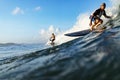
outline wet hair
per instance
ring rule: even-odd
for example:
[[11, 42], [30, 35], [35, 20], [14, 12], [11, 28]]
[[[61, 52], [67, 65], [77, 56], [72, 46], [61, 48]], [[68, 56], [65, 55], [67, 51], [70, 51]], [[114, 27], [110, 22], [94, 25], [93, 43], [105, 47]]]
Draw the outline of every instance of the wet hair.
[[51, 34], [54, 35], [54, 33]]
[[106, 3], [102, 3], [101, 7], [102, 6], [104, 6], [106, 9]]

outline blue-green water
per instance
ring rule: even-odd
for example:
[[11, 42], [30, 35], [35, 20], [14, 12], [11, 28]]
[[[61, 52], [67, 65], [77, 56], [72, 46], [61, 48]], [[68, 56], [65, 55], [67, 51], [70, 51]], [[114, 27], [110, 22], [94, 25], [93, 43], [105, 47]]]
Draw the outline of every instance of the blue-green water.
[[111, 20], [104, 25], [108, 27], [108, 29], [101, 33], [98, 33], [92, 32], [84, 36], [71, 41], [58, 46], [53, 47], [45, 49], [42, 48], [45, 48], [41, 45], [25, 45], [21, 44], [21, 45], [16, 44], [6, 45], [1, 45], [0, 48], [0, 80], [120, 80], [120, 14], [118, 14], [118, 16], [112, 20]]

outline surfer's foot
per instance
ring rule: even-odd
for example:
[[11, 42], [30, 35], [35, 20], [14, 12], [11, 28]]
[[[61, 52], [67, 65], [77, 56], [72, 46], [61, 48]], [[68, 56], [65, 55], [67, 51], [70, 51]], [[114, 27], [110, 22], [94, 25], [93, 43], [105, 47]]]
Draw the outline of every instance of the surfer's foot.
[[90, 28], [90, 31], [97, 30], [94, 28]]
[[93, 31], [93, 28], [90, 28], [90, 31]]
[[103, 32], [103, 30], [98, 30], [98, 32]]
[[94, 30], [90, 29], [91, 32]]
[[91, 31], [95, 30], [95, 25], [93, 25], [90, 29]]

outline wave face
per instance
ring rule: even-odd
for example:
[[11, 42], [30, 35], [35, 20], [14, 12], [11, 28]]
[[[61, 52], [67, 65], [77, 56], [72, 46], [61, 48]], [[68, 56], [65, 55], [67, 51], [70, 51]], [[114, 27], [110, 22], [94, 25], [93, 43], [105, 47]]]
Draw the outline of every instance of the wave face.
[[82, 37], [76, 39], [58, 46], [56, 46], [52, 48], [45, 49], [27, 54], [19, 55], [20, 56], [15, 56], [4, 58], [0, 60], [0, 80], [120, 80], [120, 12], [117, 17], [115, 19], [111, 20], [104, 25], [110, 27], [102, 33], [96, 33], [94, 32]]

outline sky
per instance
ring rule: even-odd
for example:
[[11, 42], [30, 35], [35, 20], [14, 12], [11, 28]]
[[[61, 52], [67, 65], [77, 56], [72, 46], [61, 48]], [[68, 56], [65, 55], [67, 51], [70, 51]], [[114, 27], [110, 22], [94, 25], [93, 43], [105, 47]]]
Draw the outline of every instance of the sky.
[[39, 43], [41, 38], [39, 34], [41, 30], [42, 29], [49, 30], [47, 29], [51, 26], [53, 26], [60, 29], [60, 30], [64, 31], [71, 28], [74, 25], [79, 14], [88, 12], [90, 13], [96, 9], [99, 8], [100, 4], [104, 2], [109, 6], [110, 4], [109, 0], [0, 0], [0, 43], [10, 43], [8, 42], [17, 43], [34, 43], [38, 42]]

